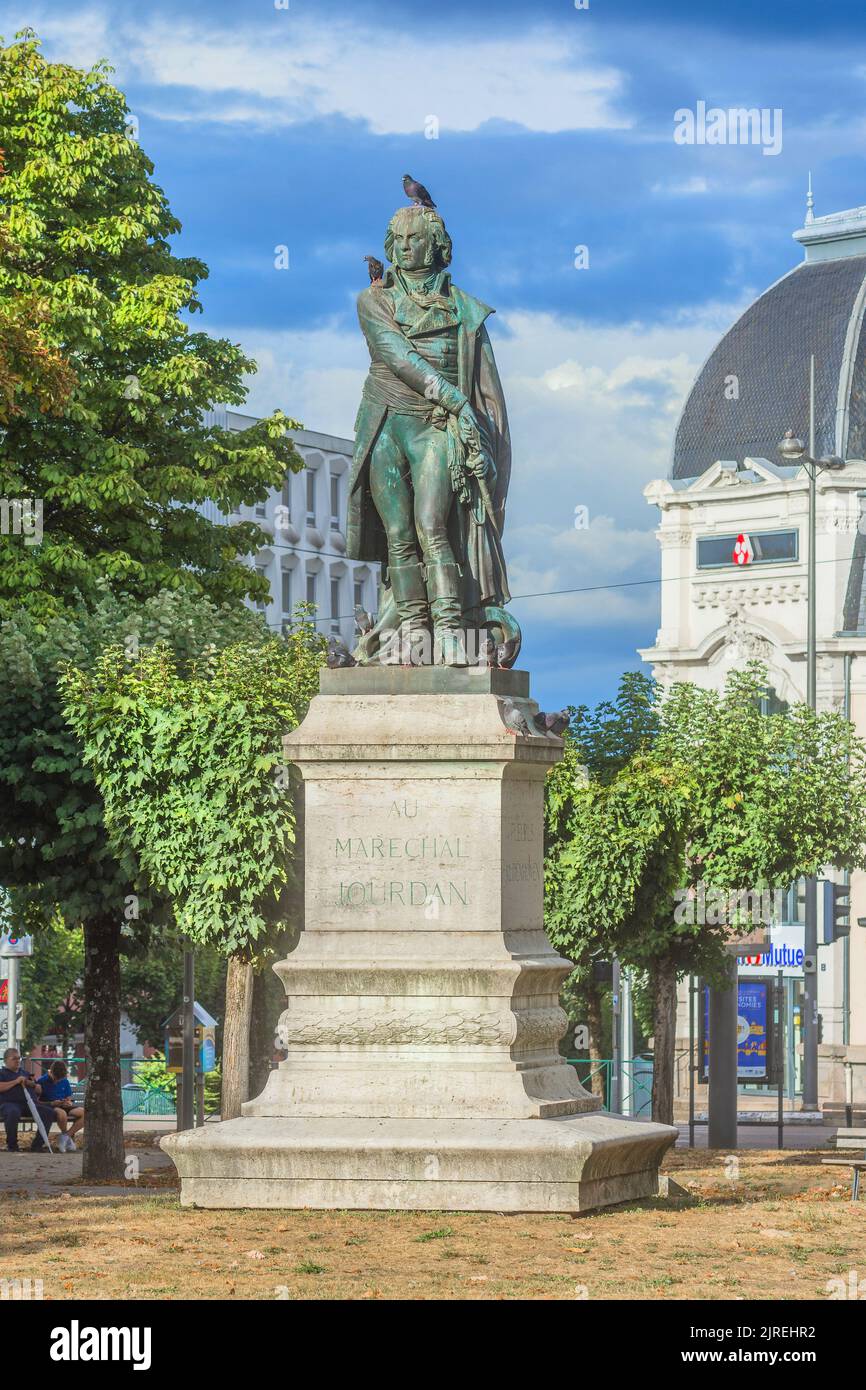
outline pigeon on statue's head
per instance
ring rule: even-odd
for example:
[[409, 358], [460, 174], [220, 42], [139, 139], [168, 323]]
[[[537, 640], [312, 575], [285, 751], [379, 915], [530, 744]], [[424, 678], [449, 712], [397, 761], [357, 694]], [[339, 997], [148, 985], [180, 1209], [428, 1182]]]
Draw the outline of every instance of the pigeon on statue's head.
[[403, 186], [406, 196], [413, 200], [416, 206], [420, 206], [432, 209], [436, 207], [429, 192], [424, 185], [414, 180], [410, 174], [405, 174], [403, 178]]

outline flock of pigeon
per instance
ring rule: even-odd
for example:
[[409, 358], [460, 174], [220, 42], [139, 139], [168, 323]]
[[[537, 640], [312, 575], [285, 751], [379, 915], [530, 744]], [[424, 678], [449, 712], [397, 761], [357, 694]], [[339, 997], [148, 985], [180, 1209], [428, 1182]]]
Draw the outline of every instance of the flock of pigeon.
[[[417, 206], [431, 209], [435, 209], [436, 205], [426, 187], [412, 178], [411, 174], [405, 174], [403, 178], [403, 188], [407, 197]], [[384, 266], [382, 261], [371, 255], [367, 255], [363, 258], [367, 264], [370, 281], [373, 285], [381, 284], [384, 271]]]
[[508, 729], [515, 734], [524, 737], [530, 736], [534, 734], [562, 736], [569, 723], [569, 713], [565, 709], [555, 713], [537, 712], [533, 717], [533, 727], [531, 727], [523, 711], [510, 699], [504, 699], [499, 702], [503, 721]]

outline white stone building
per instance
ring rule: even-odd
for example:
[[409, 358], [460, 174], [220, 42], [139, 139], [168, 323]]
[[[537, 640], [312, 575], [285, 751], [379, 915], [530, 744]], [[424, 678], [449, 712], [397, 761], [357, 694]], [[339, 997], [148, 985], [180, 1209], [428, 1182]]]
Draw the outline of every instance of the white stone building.
[[[785, 702], [806, 699], [808, 480], [804, 467], [785, 464], [777, 446], [788, 428], [808, 443], [809, 354], [816, 357], [816, 455], [844, 458], [845, 468], [820, 474], [817, 486], [817, 706], [847, 710], [862, 736], [866, 730], [866, 209], [862, 208], [808, 220], [794, 235], [806, 257], [748, 308], [708, 357], [689, 394], [677, 427], [670, 475], [647, 486], [646, 499], [660, 511], [661, 625], [654, 645], [641, 653], [662, 683], [686, 679], [708, 688], [721, 688], [729, 671], [754, 656], [766, 663], [774, 696]], [[847, 1075], [866, 1104], [866, 932], [855, 920], [866, 915], [866, 875], [853, 874], [850, 937], [818, 946], [818, 1006], [824, 1038], [819, 1050], [819, 1094], [824, 1105], [844, 1102]], [[786, 969], [786, 1006], [789, 1041], [785, 1088], [793, 1099], [799, 1088], [799, 1030], [803, 972], [795, 966]], [[792, 891], [776, 940], [802, 947], [801, 910]], [[688, 1037], [686, 993], [682, 991], [678, 1034]], [[746, 564], [734, 560], [736, 539], [746, 537]], [[819, 944], [824, 937], [819, 884]], [[741, 965], [741, 974], [774, 973]]]
[[[265, 501], [250, 507], [242, 507], [228, 518], [211, 503], [203, 509], [212, 520], [226, 523], [253, 520], [270, 536], [270, 542], [248, 561], [269, 580], [271, 596], [269, 604], [261, 605], [269, 625], [276, 631], [287, 621], [297, 604], [305, 601], [316, 605], [318, 625], [325, 635], [340, 637], [351, 649], [357, 640], [353, 616], [356, 604], [375, 614], [378, 604], [379, 566], [347, 559], [345, 533], [348, 482], [351, 468], [353, 440], [302, 430], [291, 432], [292, 441], [305, 463], [302, 472], [287, 475], [281, 489], [271, 492]], [[256, 418], [225, 409], [207, 413], [208, 421], [239, 432], [256, 423]]]

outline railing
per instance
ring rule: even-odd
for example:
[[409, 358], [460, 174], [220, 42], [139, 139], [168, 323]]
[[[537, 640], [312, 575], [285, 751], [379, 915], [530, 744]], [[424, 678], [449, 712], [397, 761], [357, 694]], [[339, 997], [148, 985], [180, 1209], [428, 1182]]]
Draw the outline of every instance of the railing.
[[[623, 1081], [623, 1094], [620, 1098], [619, 1110], [636, 1116], [650, 1113], [652, 1104], [652, 1060], [644, 1055], [625, 1060], [620, 1063]], [[611, 1110], [611, 1105], [614, 1061], [610, 1059], [602, 1059], [592, 1062], [588, 1059], [568, 1058], [569, 1063], [577, 1069], [579, 1082], [588, 1090], [592, 1090], [592, 1079], [600, 1074], [603, 1078], [603, 1105], [606, 1110]]]

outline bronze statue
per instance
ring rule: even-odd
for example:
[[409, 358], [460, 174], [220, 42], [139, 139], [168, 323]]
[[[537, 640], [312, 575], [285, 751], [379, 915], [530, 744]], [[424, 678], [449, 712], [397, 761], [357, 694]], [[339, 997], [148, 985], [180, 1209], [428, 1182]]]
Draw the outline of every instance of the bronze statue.
[[358, 662], [485, 664], [492, 641], [500, 665], [512, 665], [520, 645], [519, 627], [503, 607], [510, 597], [500, 539], [510, 472], [510, 443], [505, 403], [485, 320], [492, 310], [453, 285], [447, 272], [453, 248], [441, 216], [432, 207], [415, 205], [398, 209], [388, 225], [384, 248], [391, 267], [358, 298], [358, 317], [370, 351], [371, 364], [356, 422], [354, 462], [348, 497], [347, 553], [352, 558], [382, 563], [384, 580], [377, 623], [361, 636], [355, 655]]

